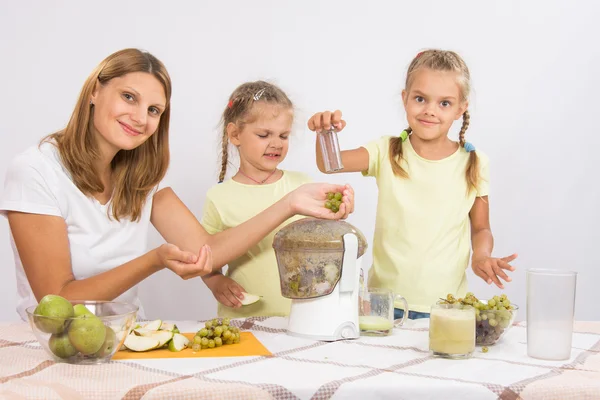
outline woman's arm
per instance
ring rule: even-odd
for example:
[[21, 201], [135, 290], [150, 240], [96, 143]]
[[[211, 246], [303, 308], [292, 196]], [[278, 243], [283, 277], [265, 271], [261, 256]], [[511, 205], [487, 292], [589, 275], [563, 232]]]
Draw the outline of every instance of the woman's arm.
[[[353, 193], [350, 187], [320, 183], [313, 183], [304, 185], [289, 193], [279, 201], [244, 223], [213, 235], [208, 234], [192, 213], [169, 187], [159, 191], [154, 197], [151, 219], [152, 223], [167, 242], [174, 243], [183, 250], [195, 252], [204, 244], [208, 244], [212, 250], [213, 260], [213, 270], [220, 269], [229, 262], [243, 255], [248, 249], [256, 244], [286, 220], [296, 214], [328, 219], [337, 219], [344, 218], [354, 209]], [[335, 214], [323, 206], [328, 192], [343, 192], [343, 201], [339, 211]]]
[[490, 226], [489, 217], [489, 200], [487, 195], [483, 197], [477, 197], [473, 206], [470, 212], [471, 228], [471, 237], [473, 253], [471, 262], [474, 273], [489, 284], [495, 283], [500, 288], [504, 288], [500, 278], [509, 283], [511, 279], [503, 270], [514, 271], [514, 268], [509, 263], [518, 257], [516, 254], [502, 258], [493, 258], [492, 255], [494, 241]]
[[8, 212], [9, 225], [25, 272], [33, 292], [38, 301], [47, 294], [56, 294], [71, 300], [112, 300], [154, 273], [168, 265], [171, 269], [175, 268], [199, 271], [206, 274], [210, 269], [210, 251], [206, 248], [199, 257], [194, 254], [180, 251], [176, 246], [166, 244], [120, 266], [86, 279], [76, 280], [72, 270], [66, 224], [62, 217], [18, 212]]

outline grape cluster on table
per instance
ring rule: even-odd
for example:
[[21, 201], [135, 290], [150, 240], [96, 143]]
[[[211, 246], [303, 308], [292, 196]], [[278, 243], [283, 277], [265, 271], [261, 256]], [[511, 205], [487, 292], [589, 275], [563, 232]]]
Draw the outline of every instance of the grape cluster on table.
[[220, 319], [216, 318], [206, 322], [205, 327], [199, 330], [194, 337], [191, 344], [191, 348], [195, 352], [205, 349], [219, 347], [225, 345], [236, 344], [240, 342], [240, 328], [231, 326], [229, 318]]

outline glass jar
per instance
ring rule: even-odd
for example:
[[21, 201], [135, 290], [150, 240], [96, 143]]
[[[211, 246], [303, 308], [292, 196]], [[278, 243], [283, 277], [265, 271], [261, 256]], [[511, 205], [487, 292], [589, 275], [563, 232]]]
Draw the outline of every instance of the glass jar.
[[464, 306], [456, 304], [438, 304], [431, 307], [429, 334], [429, 347], [433, 356], [445, 358], [460, 359], [470, 358], [475, 349], [476, 341], [476, 317], [475, 308], [471, 306]]

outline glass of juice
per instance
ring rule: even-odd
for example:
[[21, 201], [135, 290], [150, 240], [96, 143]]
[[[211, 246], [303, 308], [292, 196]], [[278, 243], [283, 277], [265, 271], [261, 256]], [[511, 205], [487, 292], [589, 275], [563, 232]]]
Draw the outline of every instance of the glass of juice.
[[391, 334], [394, 327], [400, 326], [406, 321], [407, 312], [401, 320], [394, 321], [394, 306], [395, 302], [400, 302], [404, 305], [404, 309], [408, 311], [408, 305], [405, 299], [401, 296], [393, 293], [391, 290], [382, 288], [368, 288], [361, 291], [359, 298], [359, 324], [360, 334], [366, 336], [386, 336]]
[[463, 359], [470, 358], [475, 349], [476, 341], [476, 316], [474, 307], [455, 304], [436, 304], [431, 308], [429, 332], [429, 347], [434, 356], [438, 357], [456, 359]]

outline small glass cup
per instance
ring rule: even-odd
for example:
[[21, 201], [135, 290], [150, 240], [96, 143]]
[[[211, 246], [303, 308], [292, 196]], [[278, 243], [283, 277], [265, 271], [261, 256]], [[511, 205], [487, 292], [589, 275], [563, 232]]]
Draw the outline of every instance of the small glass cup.
[[405, 312], [403, 318], [398, 320], [394, 320], [394, 305], [396, 301], [402, 302], [405, 310], [408, 310], [408, 304], [404, 297], [394, 294], [391, 290], [382, 288], [368, 288], [361, 292], [359, 307], [359, 327], [361, 335], [368, 336], [386, 336], [392, 333], [393, 328], [401, 326], [407, 318], [408, 312]]
[[458, 305], [446, 304], [438, 304], [431, 307], [429, 334], [429, 347], [434, 357], [457, 359], [466, 359], [471, 357], [475, 349], [476, 341], [476, 318], [475, 307], [467, 306], [458, 309]]
[[327, 173], [341, 170], [345, 167], [343, 167], [337, 133], [332, 126], [329, 130], [318, 133], [319, 142], [321, 148], [322, 158], [325, 170]]

